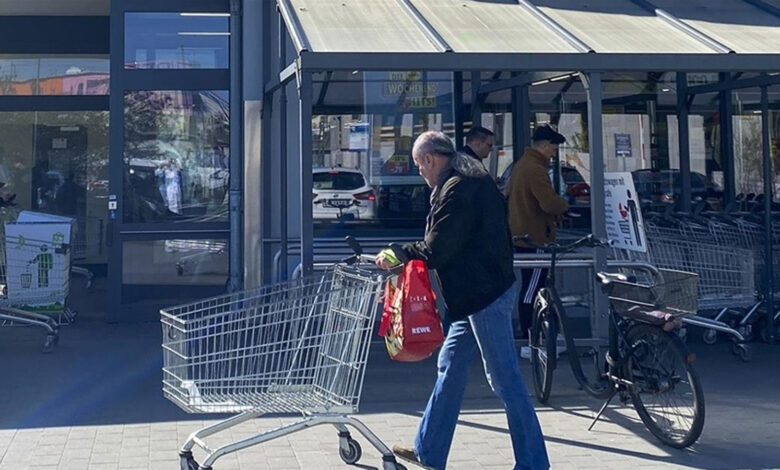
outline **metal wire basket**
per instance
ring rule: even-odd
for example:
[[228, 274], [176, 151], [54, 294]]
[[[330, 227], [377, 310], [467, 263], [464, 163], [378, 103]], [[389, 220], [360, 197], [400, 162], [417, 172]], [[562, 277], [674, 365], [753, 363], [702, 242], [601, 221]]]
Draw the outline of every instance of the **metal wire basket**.
[[698, 310], [698, 275], [694, 273], [659, 268], [657, 276], [640, 279], [634, 282], [615, 281], [611, 283], [611, 289], [608, 295], [613, 308], [618, 314], [627, 315], [638, 307], [642, 310], [662, 312], [677, 317], [696, 314]]

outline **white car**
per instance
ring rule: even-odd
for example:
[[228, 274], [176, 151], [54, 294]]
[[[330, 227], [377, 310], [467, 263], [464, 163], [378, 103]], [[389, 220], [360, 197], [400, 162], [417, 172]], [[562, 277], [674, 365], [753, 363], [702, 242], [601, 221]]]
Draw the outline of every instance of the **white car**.
[[364, 176], [359, 170], [343, 168], [315, 168], [313, 172], [313, 218], [321, 220], [360, 220], [375, 219], [377, 210], [376, 194], [373, 188], [367, 184]]

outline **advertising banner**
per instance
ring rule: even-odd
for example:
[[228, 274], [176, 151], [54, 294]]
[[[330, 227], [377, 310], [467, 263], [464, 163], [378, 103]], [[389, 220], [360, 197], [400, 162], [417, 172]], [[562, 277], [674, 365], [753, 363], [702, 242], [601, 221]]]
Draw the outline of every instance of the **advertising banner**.
[[634, 251], [647, 252], [647, 244], [639, 201], [630, 172], [608, 172], [604, 174], [605, 190], [605, 217], [607, 238], [613, 241], [615, 247]]

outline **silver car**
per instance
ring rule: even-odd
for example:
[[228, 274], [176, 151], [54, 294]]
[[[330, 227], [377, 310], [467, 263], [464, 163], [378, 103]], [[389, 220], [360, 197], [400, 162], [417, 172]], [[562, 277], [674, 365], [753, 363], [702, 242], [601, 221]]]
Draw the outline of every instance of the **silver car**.
[[365, 177], [359, 170], [343, 168], [318, 168], [313, 170], [313, 218], [321, 220], [359, 220], [376, 219], [376, 194], [373, 188], [367, 184]]

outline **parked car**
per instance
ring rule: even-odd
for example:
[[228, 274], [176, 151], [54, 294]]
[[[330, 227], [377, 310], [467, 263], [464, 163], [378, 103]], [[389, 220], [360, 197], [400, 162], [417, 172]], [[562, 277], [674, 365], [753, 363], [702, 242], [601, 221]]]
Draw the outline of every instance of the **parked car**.
[[590, 205], [590, 187], [576, 168], [571, 166], [561, 166], [561, 176], [565, 186], [566, 195], [570, 202], [570, 204], [577, 205]]
[[[643, 207], [673, 204], [679, 199], [681, 191], [681, 172], [676, 169], [664, 170], [645, 169], [632, 172], [632, 178], [641, 203]], [[691, 196], [693, 201], [699, 201], [707, 198], [707, 185], [705, 176], [696, 172], [691, 172]]]
[[367, 184], [365, 177], [359, 170], [338, 167], [336, 168], [318, 168], [313, 170], [313, 219], [318, 220], [367, 220], [376, 218], [376, 208], [377, 204], [375, 190]]

